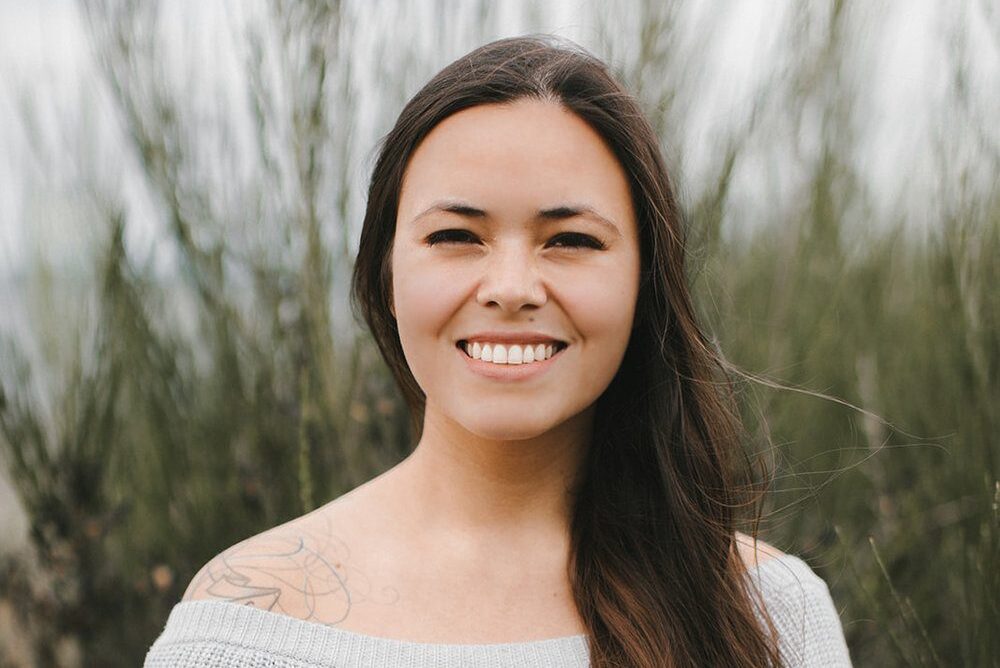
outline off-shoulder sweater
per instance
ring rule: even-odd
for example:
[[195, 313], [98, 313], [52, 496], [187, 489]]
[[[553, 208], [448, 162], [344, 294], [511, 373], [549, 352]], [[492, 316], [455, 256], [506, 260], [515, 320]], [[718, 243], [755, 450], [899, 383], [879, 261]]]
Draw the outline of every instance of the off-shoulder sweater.
[[[147, 653], [145, 667], [205, 668], [226, 666], [284, 668], [326, 667], [331, 668], [392, 667], [407, 668], [526, 667], [577, 668], [589, 665], [587, 634], [523, 642], [490, 644], [439, 644], [407, 641], [361, 634], [227, 601], [197, 600], [178, 603], [171, 611], [164, 630]], [[852, 666], [840, 620], [826, 584], [802, 559], [787, 553], [766, 559], [748, 570], [748, 577], [756, 584], [779, 634], [780, 651], [788, 668]]]

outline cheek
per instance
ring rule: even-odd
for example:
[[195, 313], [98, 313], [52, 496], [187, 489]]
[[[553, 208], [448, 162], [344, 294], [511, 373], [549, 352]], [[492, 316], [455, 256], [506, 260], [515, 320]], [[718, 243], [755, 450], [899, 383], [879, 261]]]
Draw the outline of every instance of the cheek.
[[623, 348], [627, 343], [631, 332], [639, 281], [626, 271], [616, 270], [594, 275], [592, 279], [576, 281], [564, 287], [562, 294], [575, 325], [583, 339]]
[[[419, 381], [419, 371], [433, 363], [432, 355], [449, 354], [444, 336], [445, 329], [464, 298], [464, 284], [456, 279], [439, 263], [416, 261], [405, 254], [394, 255], [393, 268], [393, 302], [401, 344], [412, 371]], [[395, 277], [405, 277], [402, 281]]]

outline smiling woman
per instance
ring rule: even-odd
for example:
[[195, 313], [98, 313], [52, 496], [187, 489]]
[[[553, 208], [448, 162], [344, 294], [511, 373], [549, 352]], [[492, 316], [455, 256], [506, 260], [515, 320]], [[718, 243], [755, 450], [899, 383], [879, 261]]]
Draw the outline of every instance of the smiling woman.
[[802, 560], [765, 545], [757, 552], [736, 528], [753, 495], [736, 483], [742, 435], [720, 360], [696, 322], [685, 279], [684, 227], [654, 134], [636, 103], [599, 61], [573, 45], [530, 37], [500, 40], [468, 54], [440, 72], [408, 103], [383, 143], [374, 169], [354, 277], [353, 298], [410, 405], [417, 443], [409, 458], [323, 508], [227, 549], [197, 574], [147, 657], [147, 665], [504, 666], [802, 666], [851, 664], [828, 588]]

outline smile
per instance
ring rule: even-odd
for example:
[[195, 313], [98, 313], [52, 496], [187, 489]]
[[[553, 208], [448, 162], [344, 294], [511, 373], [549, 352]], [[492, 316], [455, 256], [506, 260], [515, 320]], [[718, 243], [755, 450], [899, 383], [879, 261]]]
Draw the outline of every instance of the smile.
[[[520, 380], [540, 376], [550, 369], [569, 345], [561, 342], [531, 345], [479, 343], [469, 344], [463, 340], [456, 343], [456, 347], [470, 370], [479, 375], [496, 380]], [[542, 357], [538, 358], [540, 352]]]
[[554, 341], [546, 344], [542, 343], [534, 344], [513, 344], [477, 341], [471, 344], [466, 341], [459, 341], [458, 346], [471, 358], [495, 364], [505, 364], [512, 365], [536, 363], [547, 360], [567, 346], [567, 344], [559, 341]]

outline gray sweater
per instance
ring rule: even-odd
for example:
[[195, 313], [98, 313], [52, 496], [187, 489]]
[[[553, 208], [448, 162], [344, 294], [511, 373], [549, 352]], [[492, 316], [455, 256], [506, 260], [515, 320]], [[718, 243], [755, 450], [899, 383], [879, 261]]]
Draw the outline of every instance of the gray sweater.
[[[177, 667], [202, 668], [228, 666], [282, 668], [327, 667], [331, 668], [392, 667], [421, 668], [497, 667], [524, 668], [532, 667], [573, 668], [589, 666], [587, 635], [578, 635], [535, 641], [498, 644], [429, 644], [370, 636], [225, 601], [199, 600], [178, 603], [171, 612], [163, 632], [151, 647], [145, 661], [145, 668]], [[788, 667], [846, 667], [852, 666], [839, 618], [825, 582], [800, 558], [788, 554], [765, 560], [748, 575], [758, 587], [779, 633], [780, 649]]]

